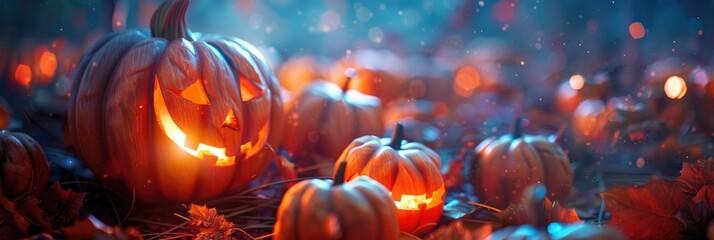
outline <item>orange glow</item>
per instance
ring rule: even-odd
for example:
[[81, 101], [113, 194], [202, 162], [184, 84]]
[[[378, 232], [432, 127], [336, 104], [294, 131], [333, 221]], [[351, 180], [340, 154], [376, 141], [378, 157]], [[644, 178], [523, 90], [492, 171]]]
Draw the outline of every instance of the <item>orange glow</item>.
[[570, 87], [576, 90], [580, 90], [584, 85], [585, 80], [583, 76], [578, 74], [571, 76], [569, 80]]
[[[178, 146], [186, 152], [200, 159], [204, 159], [205, 156], [212, 156], [216, 158], [216, 166], [230, 166], [235, 164], [235, 156], [226, 156], [226, 148], [220, 148], [205, 144], [199, 143], [197, 148], [195, 150], [185, 146], [186, 135], [176, 124], [173, 120], [169, 112], [163, 97], [160, 85], [159, 86], [158, 76], [155, 77], [154, 96], [154, 104], [156, 117], [159, 119], [159, 125], [169, 139], [170, 139]], [[240, 149], [244, 149], [242, 145]]]
[[438, 190], [434, 191], [431, 197], [427, 199], [426, 193], [421, 195], [410, 195], [402, 194], [400, 200], [401, 201], [394, 201], [397, 208], [401, 210], [416, 210], [427, 209], [432, 208], [438, 206], [443, 203], [443, 199], [445, 191], [443, 184]]
[[675, 76], [670, 76], [666, 81], [664, 86], [664, 90], [667, 97], [671, 99], [680, 99], [684, 97], [687, 91], [687, 89], [686, 82], [681, 77]]
[[23, 64], [19, 64], [16, 69], [15, 72], [15, 81], [20, 85], [27, 87], [30, 83], [32, 78], [32, 74], [31, 70], [29, 66]]
[[474, 68], [469, 66], [467, 66], [458, 70], [455, 77], [454, 86], [454, 90], [457, 94], [461, 96], [466, 97], [470, 96], [473, 92], [481, 83], [480, 75], [478, 71]]
[[186, 99], [194, 103], [201, 105], [210, 105], [210, 102], [204, 89], [204, 87], [201, 80], [199, 79], [181, 92], [181, 96]]
[[57, 61], [56, 56], [52, 52], [46, 51], [42, 53], [42, 54], [39, 61], [39, 66], [40, 72], [43, 76], [50, 77], [54, 77], [55, 72], [57, 68]]
[[629, 25], [629, 32], [632, 38], [635, 39], [640, 39], [644, 37], [645, 35], [645, 29], [642, 23], [638, 22], [633, 22], [633, 23]]

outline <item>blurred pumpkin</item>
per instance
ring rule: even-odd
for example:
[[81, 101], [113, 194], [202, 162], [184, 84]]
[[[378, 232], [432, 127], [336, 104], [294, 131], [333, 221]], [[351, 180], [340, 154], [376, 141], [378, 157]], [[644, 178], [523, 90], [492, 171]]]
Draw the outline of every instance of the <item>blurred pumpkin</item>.
[[317, 179], [305, 180], [296, 184], [285, 193], [278, 209], [273, 238], [278, 239], [397, 239], [399, 235], [396, 210], [388, 191], [379, 183], [367, 177], [358, 177], [349, 182], [344, 183], [346, 162], [342, 161], [338, 166], [333, 182]]
[[602, 100], [592, 99], [584, 101], [578, 106], [573, 115], [573, 128], [575, 136], [586, 142], [602, 142], [609, 139], [610, 135], [606, 128], [606, 127], [613, 118], [615, 113], [612, 107], [608, 108], [606, 104]]
[[291, 93], [296, 94], [300, 92], [308, 85], [318, 79], [325, 79], [325, 75], [326, 66], [317, 59], [311, 56], [298, 56], [290, 59], [281, 66], [276, 73], [282, 87]]
[[559, 85], [556, 95], [556, 104], [561, 113], [568, 114], [572, 114], [580, 104], [582, 102], [588, 99], [601, 99], [607, 93], [608, 87], [608, 78], [606, 73], [600, 73], [592, 77], [588, 77], [577, 74], [571, 76], [570, 78]]
[[[363, 176], [368, 176], [385, 186], [390, 192], [396, 206], [400, 230], [420, 236], [434, 227], [441, 216], [443, 209], [445, 193], [445, 187], [440, 173], [441, 159], [436, 152], [419, 143], [403, 141], [403, 127], [398, 123], [392, 138], [381, 138], [374, 136], [365, 136], [357, 138], [347, 147], [339, 158], [347, 160], [347, 167], [345, 171], [348, 181]], [[336, 168], [335, 173], [340, 169]]]
[[9, 104], [5, 101], [5, 99], [0, 96], [0, 130], [4, 130], [9, 128], [11, 123], [13, 119], [12, 114], [12, 109], [11, 109]]
[[501, 209], [512, 203], [518, 203], [525, 189], [532, 184], [544, 183], [548, 190], [548, 197], [561, 202], [567, 199], [572, 188], [573, 174], [568, 157], [554, 139], [543, 136], [524, 135], [521, 128], [521, 122], [524, 118], [516, 118], [512, 134], [499, 137], [491, 137], [484, 140], [476, 147], [476, 154], [470, 173], [475, 192], [481, 202]]
[[41, 147], [36, 141], [26, 134], [18, 132], [11, 132], [2, 130], [0, 133], [0, 184], [5, 197], [12, 199], [28, 194], [36, 196], [43, 192], [49, 180], [50, 171], [49, 164]]
[[316, 164], [328, 164], [324, 168], [320, 168], [317, 172], [309, 171], [305, 172], [306, 175], [331, 175], [334, 161], [351, 141], [359, 136], [373, 134], [381, 134], [385, 131], [382, 119], [383, 112], [381, 103], [378, 98], [366, 95], [354, 90], [347, 90], [346, 86], [352, 81], [348, 80], [342, 89], [333, 83], [318, 81], [310, 85], [288, 105], [287, 114], [288, 118], [284, 136], [290, 136], [283, 139], [283, 146], [292, 156], [298, 168], [312, 167]]
[[73, 84], [69, 106], [67, 136], [70, 144], [100, 179], [112, 182], [119, 179], [130, 189], [134, 189], [139, 199], [150, 202], [180, 202], [203, 199], [242, 188], [268, 166], [270, 146], [277, 148], [280, 142], [284, 118], [279, 85], [269, 67], [254, 47], [237, 38], [192, 34], [184, 19], [190, 0], [170, 0], [161, 5], [152, 16], [150, 35], [138, 30], [111, 33], [105, 36], [86, 52], [78, 65]]
[[402, 73], [402, 59], [398, 56], [386, 50], [360, 50], [347, 57], [341, 59], [330, 68], [329, 73], [329, 80], [338, 84], [345, 85], [344, 75], [345, 69], [354, 68], [357, 72], [355, 79], [348, 84], [349, 89], [353, 89], [368, 95], [377, 96], [385, 105], [405, 95], [406, 85], [405, 79]]

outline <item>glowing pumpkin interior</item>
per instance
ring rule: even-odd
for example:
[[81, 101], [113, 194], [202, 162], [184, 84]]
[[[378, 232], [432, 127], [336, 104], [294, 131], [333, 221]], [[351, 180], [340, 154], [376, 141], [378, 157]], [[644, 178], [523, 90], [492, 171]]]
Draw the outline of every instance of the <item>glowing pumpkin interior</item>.
[[397, 208], [401, 210], [419, 210], [428, 209], [439, 206], [443, 203], [443, 199], [445, 192], [445, 188], [443, 185], [435, 191], [428, 197], [426, 193], [419, 195], [411, 195], [403, 194], [400, 196], [396, 196], [392, 195], [394, 199], [400, 198], [400, 201], [394, 201]]
[[[230, 166], [234, 165], [236, 156], [227, 156], [225, 147], [218, 147], [203, 143], [198, 143], [195, 149], [188, 146], [186, 133], [182, 131], [172, 118], [164, 99], [158, 77], [156, 75], [154, 86], [154, 111], [160, 127], [167, 137], [185, 152], [197, 158], [204, 160], [215, 160], [215, 166]], [[182, 91], [181, 90], [180, 96], [187, 100], [199, 105], [211, 105], [210, 101], [206, 93], [201, 80], [197, 81]], [[239, 128], [238, 121], [233, 110], [229, 110], [221, 126], [235, 129]], [[250, 155], [253, 149], [253, 142], [247, 142], [240, 146], [241, 155], [246, 154]], [[267, 129], [265, 125], [259, 133], [261, 139], [267, 137]], [[244, 101], [247, 96], [248, 100], [254, 98], [253, 94], [243, 94]], [[244, 89], [240, 89], [242, 93], [249, 92]]]

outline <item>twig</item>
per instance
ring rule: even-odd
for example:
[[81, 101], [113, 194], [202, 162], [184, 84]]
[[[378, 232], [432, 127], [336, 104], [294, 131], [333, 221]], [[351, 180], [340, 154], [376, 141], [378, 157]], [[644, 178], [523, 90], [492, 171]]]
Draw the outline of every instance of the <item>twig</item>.
[[119, 225], [122, 225], [128, 218], [132, 212], [134, 208], [135, 205], [136, 195], [135, 189], [132, 189], [132, 199], [130, 207], [123, 219], [119, 222]]
[[255, 240], [257, 240], [269, 238], [275, 235], [273, 234], [275, 233], [269, 233], [271, 234], [267, 234], [259, 237], [252, 238]]
[[477, 202], [469, 201], [468, 203], [475, 206], [485, 208], [494, 212], [495, 212], [499, 213], [503, 211], [502, 210], [488, 205], [479, 203]]

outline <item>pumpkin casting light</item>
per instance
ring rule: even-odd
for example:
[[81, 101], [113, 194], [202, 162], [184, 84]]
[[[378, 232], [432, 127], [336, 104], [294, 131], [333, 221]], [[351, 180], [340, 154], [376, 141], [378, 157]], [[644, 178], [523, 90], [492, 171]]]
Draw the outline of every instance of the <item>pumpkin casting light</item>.
[[134, 189], [139, 199], [149, 202], [180, 202], [205, 199], [242, 188], [268, 166], [271, 147], [277, 148], [281, 140], [284, 117], [279, 85], [264, 59], [253, 46], [236, 38], [196, 34], [190, 32], [184, 19], [190, 0], [171, 0], [158, 7], [151, 20], [151, 34], [137, 30], [109, 33], [85, 53], [77, 67], [69, 102], [67, 140], [99, 178], [109, 183], [122, 182], [129, 190]]
[[398, 123], [392, 138], [379, 138], [375, 136], [365, 136], [355, 139], [343, 152], [340, 159], [346, 159], [348, 163], [345, 173], [349, 180], [363, 176], [367, 176], [377, 181], [386, 187], [390, 192], [397, 210], [399, 226], [402, 231], [418, 235], [426, 233], [434, 226], [442, 214], [445, 194], [445, 188], [440, 172], [440, 165], [441, 161], [437, 153], [420, 143], [403, 143], [403, 126]]

